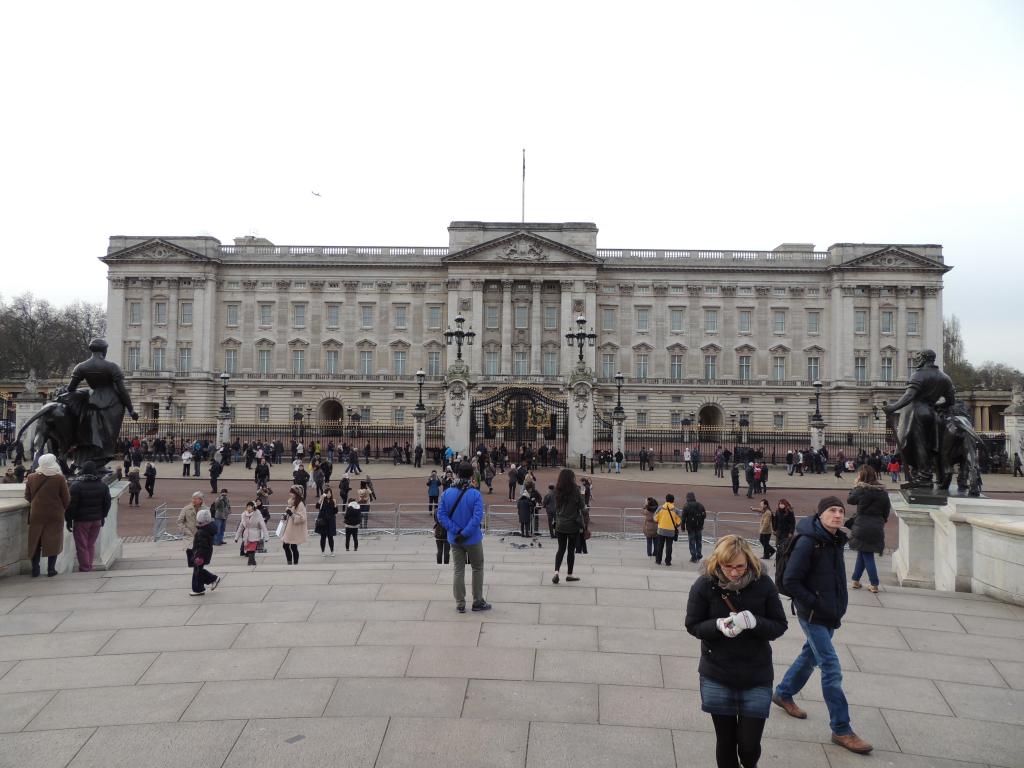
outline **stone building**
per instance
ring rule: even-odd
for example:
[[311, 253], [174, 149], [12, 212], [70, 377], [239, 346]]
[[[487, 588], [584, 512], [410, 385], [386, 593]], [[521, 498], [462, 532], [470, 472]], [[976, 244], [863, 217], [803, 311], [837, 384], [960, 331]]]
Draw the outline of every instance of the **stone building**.
[[581, 314], [598, 338], [582, 351], [595, 379], [593, 400], [599, 416], [616, 405], [615, 372], [626, 375], [621, 397], [630, 426], [678, 426], [688, 420], [724, 427], [745, 415], [753, 428], [805, 430], [814, 407], [814, 380], [822, 381], [821, 412], [831, 428], [873, 429], [872, 406], [896, 397], [907, 377], [911, 354], [927, 347], [941, 353], [943, 256], [939, 244], [836, 244], [821, 252], [809, 244], [787, 243], [769, 251], [599, 248], [593, 223], [502, 223], [459, 221], [450, 223], [448, 247], [280, 246], [259, 238], [239, 238], [230, 246], [210, 237], [111, 236], [107, 255], [110, 358], [124, 366], [138, 409], [150, 418], [171, 402], [171, 418], [212, 418], [221, 403], [221, 372], [230, 373], [229, 402], [236, 422], [284, 422], [298, 409], [324, 420], [345, 419], [358, 412], [363, 421], [408, 422], [417, 399], [416, 370], [427, 372], [424, 397], [428, 408], [441, 408], [444, 376], [456, 350], [446, 345], [444, 332], [460, 312], [477, 337], [464, 351], [478, 399], [512, 384], [563, 397], [579, 352], [564, 341]]

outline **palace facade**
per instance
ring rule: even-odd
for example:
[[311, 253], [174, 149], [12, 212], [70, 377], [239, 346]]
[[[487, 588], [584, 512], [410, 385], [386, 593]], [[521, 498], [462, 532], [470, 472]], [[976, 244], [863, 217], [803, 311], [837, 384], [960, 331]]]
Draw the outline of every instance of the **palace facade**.
[[423, 396], [429, 410], [442, 406], [444, 376], [457, 348], [446, 345], [444, 333], [460, 313], [476, 334], [473, 345], [462, 349], [480, 398], [510, 384], [528, 385], [562, 397], [580, 351], [564, 339], [581, 315], [598, 338], [582, 352], [595, 378], [595, 409], [604, 416], [616, 403], [615, 373], [625, 374], [622, 401], [630, 427], [698, 423], [725, 426], [746, 415], [752, 428], [804, 430], [815, 407], [815, 380], [822, 382], [820, 409], [831, 429], [875, 429], [872, 406], [899, 396], [914, 352], [928, 347], [942, 355], [942, 277], [948, 270], [939, 244], [836, 244], [821, 252], [809, 244], [788, 243], [767, 251], [600, 248], [593, 223], [500, 223], [459, 221], [450, 223], [447, 247], [281, 246], [259, 238], [238, 238], [230, 246], [210, 237], [114, 236], [102, 261], [108, 265], [109, 358], [123, 365], [136, 407], [147, 418], [212, 419], [222, 403], [221, 373], [229, 373], [228, 400], [235, 422], [286, 422], [298, 411], [320, 419], [410, 423], [417, 398], [416, 370], [427, 373]]

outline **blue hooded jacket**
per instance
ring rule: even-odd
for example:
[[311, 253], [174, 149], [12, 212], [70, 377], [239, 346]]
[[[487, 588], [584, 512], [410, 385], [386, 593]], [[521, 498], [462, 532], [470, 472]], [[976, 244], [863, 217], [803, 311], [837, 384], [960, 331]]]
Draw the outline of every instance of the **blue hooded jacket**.
[[847, 536], [841, 529], [833, 535], [826, 530], [817, 516], [801, 518], [796, 527], [797, 538], [785, 568], [784, 586], [794, 600], [798, 616], [809, 623], [819, 624], [835, 629], [839, 627], [848, 605], [848, 597], [843, 552]]
[[[461, 534], [464, 538], [462, 544], [466, 546], [481, 543], [483, 536], [481, 526], [484, 514], [484, 504], [480, 493], [477, 489], [469, 487], [460, 501], [459, 496], [462, 492], [462, 488], [454, 486], [445, 491], [441, 497], [437, 512], [437, 520], [448, 531], [448, 541], [454, 545], [456, 535]], [[458, 508], [451, 508], [458, 500]]]

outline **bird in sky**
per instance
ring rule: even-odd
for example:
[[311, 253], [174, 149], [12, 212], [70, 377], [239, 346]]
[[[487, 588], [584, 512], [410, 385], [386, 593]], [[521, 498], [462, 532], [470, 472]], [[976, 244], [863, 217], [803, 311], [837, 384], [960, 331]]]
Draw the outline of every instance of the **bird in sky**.
[[311, 191], [312, 196], [321, 197], [321, 194], [315, 191]]

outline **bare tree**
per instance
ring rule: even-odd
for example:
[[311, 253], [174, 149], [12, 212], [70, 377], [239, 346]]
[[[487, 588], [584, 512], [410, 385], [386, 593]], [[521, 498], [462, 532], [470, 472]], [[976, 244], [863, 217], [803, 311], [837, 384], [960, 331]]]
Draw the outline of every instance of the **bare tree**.
[[26, 375], [32, 370], [38, 378], [59, 377], [68, 374], [72, 366], [86, 357], [89, 339], [105, 334], [106, 315], [102, 305], [77, 302], [58, 309], [47, 301], [37, 299], [30, 294], [23, 294], [6, 302], [0, 301], [0, 376], [9, 377]]
[[957, 365], [965, 362], [964, 344], [960, 321], [956, 314], [943, 319], [943, 360], [945, 365]]

